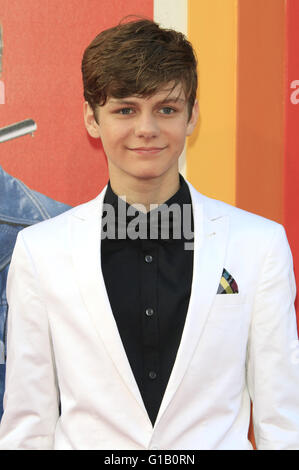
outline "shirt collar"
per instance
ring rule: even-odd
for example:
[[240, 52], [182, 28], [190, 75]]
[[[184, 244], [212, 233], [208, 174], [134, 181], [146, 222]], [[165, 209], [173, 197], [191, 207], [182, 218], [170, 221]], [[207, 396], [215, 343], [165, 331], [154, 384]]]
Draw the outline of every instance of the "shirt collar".
[[[180, 186], [177, 192], [166, 201], [162, 204], [169, 206], [173, 204], [179, 204], [181, 207], [184, 204], [191, 204], [191, 198], [188, 186], [185, 180], [181, 174], [179, 175], [180, 181]], [[110, 181], [108, 181], [107, 188], [104, 198], [104, 203], [113, 205], [116, 210], [119, 206], [119, 203], [123, 203], [123, 200], [119, 201], [120, 199], [114, 192], [111, 187]], [[131, 206], [126, 202], [127, 209]]]
[[[157, 239], [165, 241], [185, 241], [186, 227], [188, 232], [188, 242], [190, 239], [190, 230], [193, 235], [193, 219], [191, 198], [189, 188], [183, 177], [180, 174], [180, 186], [177, 192], [162, 204], [146, 213], [140, 212], [134, 207], [130, 206], [126, 201], [118, 197], [113, 191], [109, 181], [105, 193], [102, 218], [102, 231], [105, 227], [106, 238], [113, 239], [134, 239], [134, 223], [132, 228], [132, 221], [138, 216], [138, 222], [139, 238], [145, 237], [152, 240]], [[107, 216], [107, 206], [112, 206], [114, 215], [109, 223], [109, 217], [105, 220]], [[190, 206], [186, 212], [184, 206]], [[164, 216], [160, 215], [164, 212]]]

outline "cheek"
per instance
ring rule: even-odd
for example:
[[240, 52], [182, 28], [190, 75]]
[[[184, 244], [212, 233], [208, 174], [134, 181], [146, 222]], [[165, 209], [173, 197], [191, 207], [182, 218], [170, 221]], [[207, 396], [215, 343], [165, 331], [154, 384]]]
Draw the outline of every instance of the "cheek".
[[103, 144], [112, 148], [116, 148], [119, 146], [124, 145], [127, 138], [129, 134], [129, 132], [126, 126], [114, 125], [113, 124], [110, 126], [106, 126], [102, 129], [101, 136], [101, 137]]
[[171, 138], [172, 142], [176, 145], [182, 146], [180, 145], [183, 145], [184, 147], [186, 136], [186, 124], [187, 123], [183, 122], [181, 124], [172, 129]]
[[117, 143], [119, 139], [119, 133], [113, 126], [109, 127], [110, 126], [106, 126], [101, 129], [100, 133], [100, 137], [102, 141], [103, 147], [108, 149], [109, 148], [113, 148], [117, 146]]

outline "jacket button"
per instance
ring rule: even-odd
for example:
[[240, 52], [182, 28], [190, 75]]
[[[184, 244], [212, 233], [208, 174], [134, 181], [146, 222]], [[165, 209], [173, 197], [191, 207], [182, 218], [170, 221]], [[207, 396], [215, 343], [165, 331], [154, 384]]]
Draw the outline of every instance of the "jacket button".
[[146, 255], [145, 258], [145, 262], [147, 263], [151, 263], [153, 259], [154, 258], [150, 255]]

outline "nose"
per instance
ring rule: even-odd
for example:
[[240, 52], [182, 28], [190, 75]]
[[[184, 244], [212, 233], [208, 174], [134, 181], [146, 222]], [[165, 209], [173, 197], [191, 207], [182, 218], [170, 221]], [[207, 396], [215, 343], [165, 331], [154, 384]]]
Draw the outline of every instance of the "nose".
[[156, 118], [150, 113], [140, 113], [137, 120], [136, 119], [135, 130], [135, 135], [138, 137], [142, 137], [146, 139], [148, 139], [153, 138], [158, 136], [160, 132], [158, 124]]

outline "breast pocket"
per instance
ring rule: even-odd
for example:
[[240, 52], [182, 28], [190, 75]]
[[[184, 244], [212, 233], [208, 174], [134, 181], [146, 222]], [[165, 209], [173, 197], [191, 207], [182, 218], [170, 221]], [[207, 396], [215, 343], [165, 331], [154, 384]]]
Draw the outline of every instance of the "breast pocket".
[[235, 331], [241, 328], [248, 327], [250, 309], [245, 295], [241, 294], [219, 294], [215, 296], [207, 322], [207, 325], [223, 330], [231, 331]]

